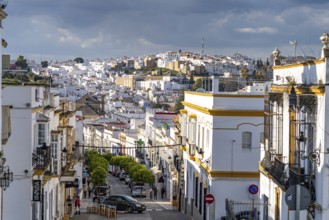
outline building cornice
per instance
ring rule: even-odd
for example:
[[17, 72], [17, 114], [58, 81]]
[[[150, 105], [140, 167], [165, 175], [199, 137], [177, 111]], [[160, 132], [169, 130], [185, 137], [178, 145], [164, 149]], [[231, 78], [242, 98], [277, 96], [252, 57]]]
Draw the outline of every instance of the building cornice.
[[189, 91], [185, 91], [185, 94], [194, 95], [202, 96], [213, 97], [231, 98], [264, 98], [264, 95], [260, 95], [244, 94], [217, 94], [209, 93], [197, 92]]
[[309, 66], [319, 64], [325, 63], [325, 59], [323, 57], [323, 59], [307, 61], [308, 62], [298, 63], [290, 64], [277, 66], [273, 66], [272, 69], [275, 70], [286, 69], [300, 67]]
[[182, 104], [186, 107], [193, 109], [197, 111], [208, 115], [217, 116], [232, 116], [239, 117], [237, 116], [250, 117], [263, 117], [264, 115], [264, 110], [229, 110], [215, 109], [211, 109], [204, 107], [199, 106], [191, 103], [185, 102], [183, 100]]
[[[294, 87], [296, 94], [300, 95], [301, 94], [312, 94], [321, 96], [324, 95], [325, 90], [325, 86], [323, 85], [306, 86], [302, 85], [295, 85]], [[284, 93], [289, 94], [292, 86], [288, 85], [272, 85], [271, 88], [271, 92], [273, 92]]]

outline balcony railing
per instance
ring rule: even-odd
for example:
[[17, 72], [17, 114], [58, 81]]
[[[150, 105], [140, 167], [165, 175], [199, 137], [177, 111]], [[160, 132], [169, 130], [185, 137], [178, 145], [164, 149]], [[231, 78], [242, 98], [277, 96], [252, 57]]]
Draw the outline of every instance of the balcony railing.
[[49, 165], [51, 161], [51, 159], [50, 148], [44, 144], [42, 147], [37, 147], [35, 151], [36, 152], [32, 154], [32, 166], [33, 164], [34, 169], [39, 170], [46, 170]]
[[304, 172], [304, 168], [298, 169], [294, 167], [289, 167], [289, 165], [288, 164], [283, 162], [277, 155], [272, 155], [268, 153], [266, 153], [262, 161], [261, 160], [261, 165], [264, 169], [264, 170], [268, 172], [278, 184], [282, 187], [286, 189], [293, 185], [295, 185], [299, 183], [304, 184], [306, 180]]

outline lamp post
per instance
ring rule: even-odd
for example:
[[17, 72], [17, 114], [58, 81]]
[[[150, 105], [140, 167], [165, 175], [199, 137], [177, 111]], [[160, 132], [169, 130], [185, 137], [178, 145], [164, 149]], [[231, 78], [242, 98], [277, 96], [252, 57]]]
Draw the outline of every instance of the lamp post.
[[4, 190], [9, 187], [10, 184], [13, 180], [13, 173], [9, 168], [8, 166], [1, 166], [0, 171], [0, 187], [4, 189]]
[[296, 138], [298, 146], [298, 155], [295, 156], [297, 156], [298, 174], [297, 178], [296, 193], [296, 210], [295, 219], [298, 220], [300, 219], [300, 210], [301, 188], [300, 184], [301, 166], [301, 161], [299, 160], [303, 159], [300, 157], [301, 149], [300, 145], [301, 143], [305, 143], [307, 139], [304, 135], [304, 132], [300, 131], [300, 133], [299, 137]]

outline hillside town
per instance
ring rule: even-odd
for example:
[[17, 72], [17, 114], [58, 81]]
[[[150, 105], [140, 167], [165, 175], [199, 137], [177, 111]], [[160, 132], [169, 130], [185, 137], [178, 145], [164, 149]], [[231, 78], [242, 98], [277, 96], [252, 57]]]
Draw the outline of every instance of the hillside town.
[[[17, 58], [1, 52], [2, 85], [0, 103], [2, 107], [0, 166], [0, 219], [62, 220], [77, 219], [87, 213], [121, 219], [128, 215], [132, 219], [158, 208], [149, 208], [150, 204], [167, 204], [171, 211], [193, 220], [282, 219], [329, 219], [328, 204], [329, 142], [326, 104], [329, 58], [329, 35], [324, 33], [319, 40], [319, 57], [291, 57], [282, 55], [278, 47], [269, 52], [269, 60], [255, 60], [238, 53], [230, 56], [209, 55], [184, 51], [172, 51], [137, 57], [121, 57], [104, 60], [99, 59], [91, 60], [81, 57], [65, 61], [29, 61], [22, 55]], [[111, 203], [111, 195], [118, 196], [116, 183], [121, 183], [125, 189], [132, 187], [126, 198], [136, 197], [142, 209], [130, 206], [120, 211], [119, 202]], [[0, 8], [0, 21], [4, 20], [8, 14]], [[111, 215], [110, 208], [105, 210], [106, 205], [115, 208], [115, 213]], [[2, 37], [2, 49], [8, 45]], [[104, 186], [104, 195], [99, 193]], [[127, 214], [136, 211], [140, 213]]]

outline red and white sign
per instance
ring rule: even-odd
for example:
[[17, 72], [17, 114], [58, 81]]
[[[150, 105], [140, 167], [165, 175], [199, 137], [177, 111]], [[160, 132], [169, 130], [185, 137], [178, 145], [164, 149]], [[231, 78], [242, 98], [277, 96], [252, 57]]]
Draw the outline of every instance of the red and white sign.
[[213, 195], [211, 194], [206, 194], [204, 199], [205, 201], [204, 202], [208, 204], [212, 204], [214, 201], [215, 200]]

